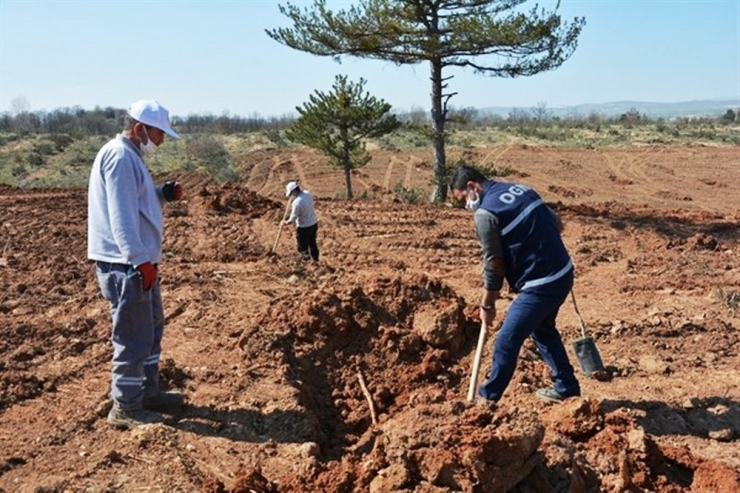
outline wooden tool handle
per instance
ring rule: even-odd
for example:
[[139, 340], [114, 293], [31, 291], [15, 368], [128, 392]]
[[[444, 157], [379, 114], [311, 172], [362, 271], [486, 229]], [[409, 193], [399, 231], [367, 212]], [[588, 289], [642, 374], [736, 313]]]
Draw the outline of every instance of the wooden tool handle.
[[479, 335], [478, 342], [473, 364], [467, 398], [468, 402], [472, 402], [475, 396], [475, 392], [477, 384], [478, 376], [486, 335], [486, 326], [485, 322], [481, 322], [481, 326]]

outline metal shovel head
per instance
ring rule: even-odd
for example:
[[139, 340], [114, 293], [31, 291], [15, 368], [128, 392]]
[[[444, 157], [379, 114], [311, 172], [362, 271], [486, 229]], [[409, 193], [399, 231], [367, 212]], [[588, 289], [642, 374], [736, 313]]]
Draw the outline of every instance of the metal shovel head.
[[592, 337], [588, 336], [579, 339], [573, 342], [573, 346], [582, 371], [588, 378], [592, 377], [595, 372], [601, 372], [605, 371], [605, 368], [598, 350]]

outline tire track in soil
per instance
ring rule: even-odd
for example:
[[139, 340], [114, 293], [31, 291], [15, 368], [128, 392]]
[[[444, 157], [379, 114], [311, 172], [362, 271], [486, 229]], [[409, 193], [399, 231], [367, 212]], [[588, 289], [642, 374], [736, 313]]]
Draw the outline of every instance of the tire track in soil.
[[[684, 206], [688, 195], [672, 188], [669, 181], [665, 179], [666, 175], [670, 176], [674, 174], [672, 170], [657, 162], [665, 152], [665, 148], [650, 147], [645, 149], [638, 150], [626, 150], [619, 153], [616, 159], [608, 153], [604, 154], [606, 161], [613, 173], [609, 175], [609, 179], [620, 185], [629, 186], [643, 197], [649, 198], [652, 203], [659, 202]], [[651, 177], [647, 170], [659, 167], [664, 178], [660, 180]], [[706, 207], [698, 206], [706, 211]]]
[[390, 190], [390, 184], [391, 178], [395, 162], [399, 160], [394, 156], [392, 156], [387, 165], [383, 180], [382, 187], [387, 190]]
[[[245, 181], [247, 188], [258, 192], [263, 193], [267, 184], [269, 183], [270, 173], [273, 166], [268, 160], [259, 160], [251, 169], [249, 175]], [[273, 159], [273, 163], [280, 160], [280, 156], [275, 156]]]
[[413, 167], [412, 159], [408, 159], [406, 163], [405, 171], [404, 184], [404, 188], [409, 189], [411, 188], [411, 179]]
[[[477, 269], [480, 261], [478, 244], [472, 228], [461, 233], [458, 225], [470, 217], [463, 211], [448, 211], [432, 206], [421, 211], [418, 207], [395, 204], [389, 208], [386, 204], [374, 203], [362, 204], [364, 220], [360, 222], [348, 220], [351, 213], [347, 214], [337, 211], [333, 211], [337, 223], [345, 232], [334, 248], [336, 259], [346, 264], [363, 263], [375, 265], [397, 264], [397, 267], [405, 269], [409, 261], [421, 263], [421, 272], [433, 271], [444, 277], [457, 273], [459, 276], [459, 269], [469, 267]], [[444, 233], [431, 237], [418, 235], [418, 228], [426, 225], [437, 230], [443, 224]], [[461, 247], [469, 255], [458, 255]]]
[[[364, 173], [364, 177], [359, 170], [353, 170], [352, 177], [353, 183], [355, 182], [359, 183], [364, 186], [367, 191], [372, 191], [376, 184], [371, 178], [369, 182], [363, 178], [369, 178], [369, 175], [365, 174]], [[355, 197], [357, 194], [357, 192], [353, 186], [353, 190]]]
[[[649, 147], [626, 161], [624, 167], [624, 175], [633, 177], [635, 183], [638, 182], [646, 184], [645, 189], [651, 191], [650, 196], [657, 199], [669, 202], [678, 202], [683, 206], [687, 201], [692, 202], [690, 190], [684, 190], [674, 187], [670, 182], [670, 177], [676, 176], [674, 170], [659, 162], [661, 157], [666, 153], [666, 148], [662, 147]], [[659, 180], [650, 177], [648, 171], [657, 172], [664, 177], [668, 176], [668, 180], [665, 179]], [[714, 210], [710, 207], [694, 203], [692, 206], [697, 207], [702, 210]], [[647, 184], [653, 185], [648, 188]]]
[[496, 166], [498, 160], [499, 160], [512, 149], [513, 146], [509, 145], [499, 149], [500, 148], [495, 148], [484, 155], [481, 160], [481, 164], [485, 164], [487, 160], [491, 159], [491, 165]]
[[413, 155], [410, 155], [407, 160], [406, 167], [405, 187], [408, 189], [414, 189], [414, 179], [417, 179], [416, 185], [422, 188], [424, 187], [424, 183], [417, 183], [419, 182], [418, 178], [420, 178], [423, 176], [421, 172], [415, 173], [416, 167], [424, 162], [423, 159]]
[[[398, 176], [398, 172], [403, 173], [396, 182], [406, 189], [411, 189], [413, 186], [415, 166], [424, 160], [410, 154], [409, 156], [402, 160], [395, 156], [392, 156], [385, 171], [383, 179], [382, 186], [385, 190], [392, 191], [394, 187], [393, 182], [394, 170]], [[400, 166], [403, 168], [399, 170]]]
[[[603, 152], [602, 156], [604, 157], [609, 172], [608, 177], [611, 181], [620, 186], [628, 186], [633, 190], [638, 191], [640, 195], [647, 197], [654, 197], [659, 190], [652, 183], [645, 173], [639, 169], [639, 166], [645, 162], [645, 158], [633, 157], [626, 151], [622, 151], [618, 153]], [[649, 150], [642, 150], [641, 155], [645, 156]]]
[[634, 156], [630, 156], [630, 159], [626, 160], [625, 165], [626, 165], [625, 174], [631, 176], [636, 179], [646, 183], [653, 182], [655, 181], [649, 177], [645, 170], [649, 157], [658, 156], [664, 152], [664, 148], [648, 148], [643, 150]]
[[[301, 189], [307, 189], [311, 187], [306, 177], [305, 171], [300, 159], [292, 159], [291, 162], [292, 163], [296, 173], [298, 176], [298, 180], [301, 185]], [[318, 158], [309, 161], [309, 167], [313, 168], [318, 161]]]
[[583, 165], [579, 161], [574, 161], [570, 155], [557, 149], [552, 148], [540, 149], [541, 155], [546, 158], [545, 160], [552, 169], [557, 171], [553, 173], [554, 177], [548, 180], [546, 186], [536, 186], [542, 194], [546, 190], [557, 196], [558, 200], [565, 199], [576, 199], [593, 195], [593, 190], [588, 187], [579, 187], [574, 184], [578, 176], [586, 172]]

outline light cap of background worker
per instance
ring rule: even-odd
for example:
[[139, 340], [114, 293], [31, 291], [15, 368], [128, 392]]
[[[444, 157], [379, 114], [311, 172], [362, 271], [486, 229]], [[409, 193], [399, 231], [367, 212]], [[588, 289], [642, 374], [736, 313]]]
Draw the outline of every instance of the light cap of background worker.
[[286, 185], [286, 197], [289, 197], [292, 192], [296, 189], [298, 188], [298, 184], [296, 181], [292, 181], [287, 184]]
[[128, 115], [137, 121], [149, 126], [157, 128], [174, 138], [180, 139], [180, 135], [173, 130], [170, 125], [168, 110], [155, 100], [139, 100], [131, 105], [128, 110]]

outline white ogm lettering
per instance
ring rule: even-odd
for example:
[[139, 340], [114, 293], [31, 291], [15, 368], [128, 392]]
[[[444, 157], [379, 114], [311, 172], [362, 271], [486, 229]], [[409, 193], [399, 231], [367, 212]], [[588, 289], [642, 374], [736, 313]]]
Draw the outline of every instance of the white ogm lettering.
[[499, 198], [503, 203], [509, 204], [513, 203], [516, 199], [516, 197], [523, 195], [527, 188], [520, 185], [513, 185], [507, 190], [509, 191], [500, 195]]

